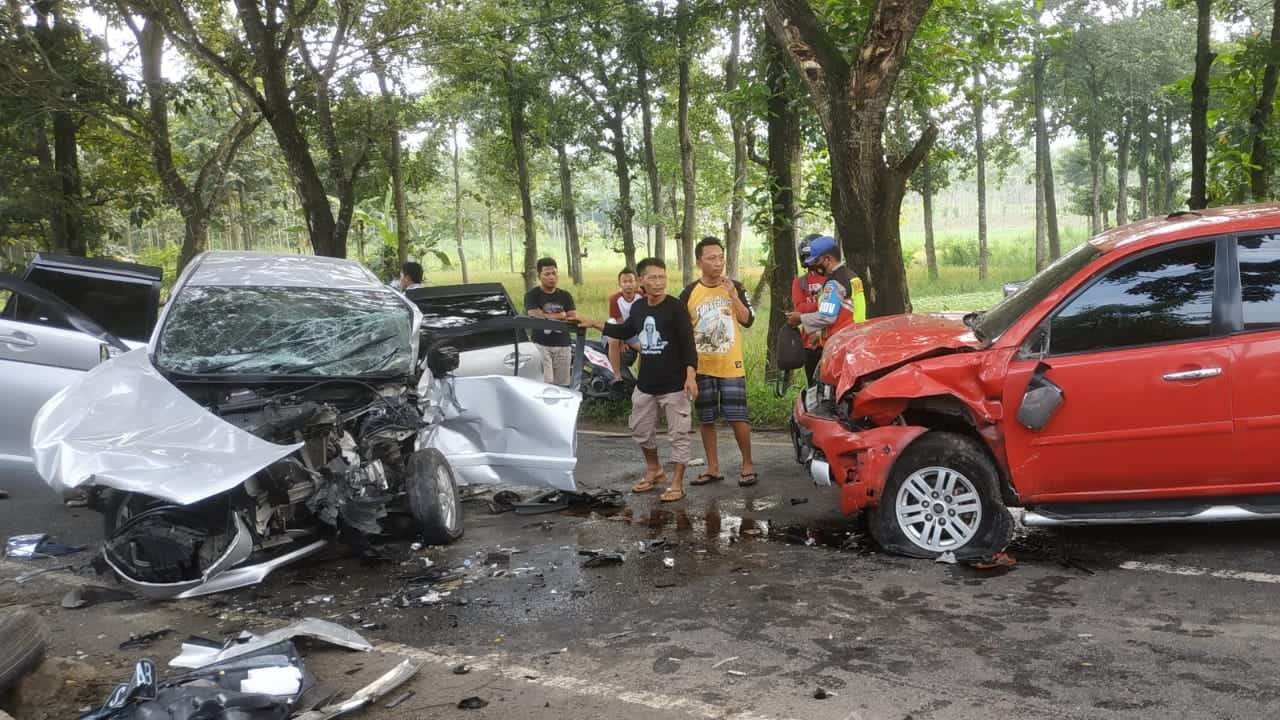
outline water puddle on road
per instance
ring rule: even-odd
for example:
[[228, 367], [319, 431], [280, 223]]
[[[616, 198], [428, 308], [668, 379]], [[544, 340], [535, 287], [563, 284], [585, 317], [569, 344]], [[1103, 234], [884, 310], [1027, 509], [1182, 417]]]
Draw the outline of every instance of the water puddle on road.
[[810, 546], [822, 546], [838, 550], [857, 551], [869, 548], [869, 541], [864, 534], [854, 530], [850, 524], [831, 523], [825, 524], [788, 522], [755, 517], [751, 513], [766, 511], [777, 507], [780, 501], [774, 497], [761, 500], [736, 500], [713, 502], [701, 509], [654, 507], [643, 509], [627, 508], [613, 516], [612, 520], [646, 528], [655, 536], [673, 528], [677, 534], [689, 534], [726, 547], [742, 542], [758, 540]]

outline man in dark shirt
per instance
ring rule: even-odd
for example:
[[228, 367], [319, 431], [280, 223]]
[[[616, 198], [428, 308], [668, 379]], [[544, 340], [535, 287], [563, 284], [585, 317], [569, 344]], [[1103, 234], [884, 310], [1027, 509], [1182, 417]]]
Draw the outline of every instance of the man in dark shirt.
[[[539, 284], [527, 292], [525, 298], [525, 311], [530, 317], [570, 322], [576, 309], [572, 296], [566, 291], [558, 288], [558, 267], [554, 258], [546, 257], [537, 261]], [[565, 386], [570, 382], [571, 350], [571, 339], [567, 332], [556, 331], [533, 331], [532, 340], [539, 348], [542, 359], [544, 382]]]
[[644, 455], [646, 466], [644, 478], [632, 488], [635, 493], [646, 492], [660, 485], [666, 478], [658, 457], [656, 438], [659, 410], [664, 410], [672, 449], [671, 460], [674, 466], [670, 487], [659, 498], [666, 503], [684, 499], [684, 471], [690, 459], [691, 401], [697, 397], [697, 357], [688, 310], [677, 299], [666, 295], [667, 280], [665, 263], [660, 259], [650, 258], [641, 261], [637, 267], [644, 290], [644, 296], [635, 302], [626, 322], [607, 324], [577, 316], [578, 323], [601, 330], [605, 336], [621, 340], [638, 336], [640, 349], [637, 385], [632, 397], [631, 430]]

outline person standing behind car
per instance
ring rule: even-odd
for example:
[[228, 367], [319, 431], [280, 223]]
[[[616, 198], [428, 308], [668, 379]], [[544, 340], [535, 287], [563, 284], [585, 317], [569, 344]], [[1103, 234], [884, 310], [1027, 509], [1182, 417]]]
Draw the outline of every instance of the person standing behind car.
[[807, 266], [827, 277], [818, 298], [817, 309], [812, 312], [793, 311], [786, 316], [788, 323], [802, 327], [805, 332], [818, 339], [818, 347], [825, 347], [826, 342], [834, 333], [855, 322], [855, 275], [839, 260], [839, 247], [832, 236], [821, 236], [811, 241]]
[[[628, 267], [620, 271], [617, 278], [619, 290], [610, 296], [608, 300], [609, 324], [624, 324], [629, 317], [633, 306], [637, 301], [643, 300], [644, 292], [636, 272]], [[639, 345], [639, 338], [631, 338], [624, 341], [606, 337], [610, 362], [613, 370], [615, 383], [622, 381], [622, 368], [633, 364]]]
[[[807, 267], [810, 256], [810, 246], [813, 240], [822, 236], [815, 232], [803, 238], [798, 248], [799, 266], [805, 270], [804, 274], [794, 279], [791, 291], [793, 310], [796, 317], [795, 321], [788, 323], [794, 326], [800, 326], [799, 314], [816, 312], [818, 308], [818, 299], [826, 279], [818, 270]], [[814, 385], [818, 365], [821, 359], [822, 349], [819, 336], [807, 333], [801, 328], [801, 335], [805, 350], [805, 372], [808, 385]]]
[[[537, 260], [536, 266], [538, 274], [539, 284], [528, 291], [525, 297], [525, 311], [531, 317], [550, 320], [569, 321], [576, 309], [573, 297], [567, 291], [558, 288], [558, 267], [554, 258], [547, 257]], [[546, 383], [566, 386], [570, 383], [571, 349], [572, 342], [568, 332], [544, 330], [532, 332], [532, 340], [538, 346], [542, 359], [544, 379]]]
[[420, 263], [413, 261], [407, 261], [403, 265], [398, 287], [402, 292], [423, 287], [424, 271]]
[[742, 456], [739, 485], [743, 487], [755, 485], [758, 478], [752, 458], [741, 328], [748, 328], [754, 323], [754, 313], [744, 285], [724, 275], [725, 259], [724, 245], [719, 238], [707, 236], [696, 245], [695, 254], [701, 273], [701, 278], [685, 288], [680, 298], [690, 315], [698, 357], [698, 394], [696, 406], [707, 463], [706, 471], [690, 483], [694, 485], [702, 485], [724, 479], [720, 473], [715, 421], [718, 413], [730, 424]]

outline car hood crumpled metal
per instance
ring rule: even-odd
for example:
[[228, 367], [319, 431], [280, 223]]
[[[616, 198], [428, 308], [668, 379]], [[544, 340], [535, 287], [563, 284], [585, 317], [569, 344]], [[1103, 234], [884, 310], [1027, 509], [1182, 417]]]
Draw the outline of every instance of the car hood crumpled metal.
[[843, 397], [861, 378], [891, 370], [912, 361], [949, 353], [981, 348], [981, 344], [964, 322], [936, 316], [908, 314], [878, 318], [849, 327], [837, 333], [828, 340], [820, 369], [820, 379], [836, 386], [836, 397]]
[[173, 385], [153, 366], [145, 348], [138, 349], [95, 367], [80, 381], [62, 390], [43, 406], [33, 421], [31, 437], [37, 471], [56, 492], [91, 484], [142, 494], [186, 506], [232, 489], [263, 468], [302, 448], [301, 444], [281, 445], [267, 442], [217, 417]]

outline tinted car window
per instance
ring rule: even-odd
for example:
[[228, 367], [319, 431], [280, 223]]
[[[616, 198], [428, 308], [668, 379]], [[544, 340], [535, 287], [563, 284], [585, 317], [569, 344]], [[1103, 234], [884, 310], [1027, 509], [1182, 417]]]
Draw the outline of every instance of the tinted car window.
[[1237, 249], [1241, 280], [1244, 330], [1255, 330], [1280, 327], [1280, 233], [1239, 238]]
[[[110, 333], [120, 338], [145, 342], [151, 333], [151, 287], [145, 284], [113, 281], [35, 268], [26, 278], [28, 282], [46, 289], [95, 321]], [[18, 301], [14, 310], [14, 319], [26, 322], [36, 322], [66, 328], [65, 324], [42, 317], [38, 308], [29, 302]]]
[[1110, 271], [1067, 304], [1052, 320], [1050, 334], [1050, 353], [1057, 354], [1102, 350], [1208, 337], [1211, 333], [1214, 287], [1214, 243], [1207, 241], [1161, 251], [1129, 261]]
[[[501, 292], [481, 295], [464, 295], [437, 297], [422, 300], [417, 303], [423, 313], [422, 330], [428, 342], [442, 330], [453, 330], [468, 327], [478, 322], [497, 318], [514, 317], [516, 313], [508, 297]], [[526, 338], [523, 332], [509, 331], [497, 331], [458, 336], [450, 340], [449, 344], [463, 351], [507, 345], [513, 345], [516, 341], [524, 342]]]

